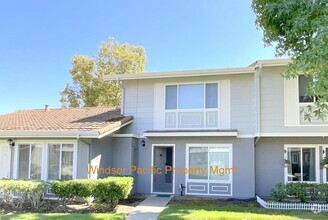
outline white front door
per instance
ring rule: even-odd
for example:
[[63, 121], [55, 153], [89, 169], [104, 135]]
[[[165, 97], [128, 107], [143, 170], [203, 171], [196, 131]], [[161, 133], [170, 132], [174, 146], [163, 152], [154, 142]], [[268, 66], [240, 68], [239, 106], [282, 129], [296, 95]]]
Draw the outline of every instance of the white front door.
[[10, 146], [9, 148], [8, 144], [0, 143], [0, 179], [3, 178], [9, 178], [10, 176], [10, 157], [11, 159]]

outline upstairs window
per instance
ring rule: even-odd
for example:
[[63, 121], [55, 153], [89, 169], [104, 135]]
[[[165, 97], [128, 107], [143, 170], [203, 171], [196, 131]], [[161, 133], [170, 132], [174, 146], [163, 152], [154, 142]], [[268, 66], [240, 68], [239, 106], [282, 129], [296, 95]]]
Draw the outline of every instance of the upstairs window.
[[311, 77], [307, 77], [303, 75], [300, 75], [298, 79], [299, 91], [299, 102], [302, 103], [311, 103], [315, 101], [315, 97], [311, 97], [307, 95], [307, 89], [309, 86], [309, 84], [313, 82], [313, 78]]
[[181, 109], [205, 109], [218, 108], [218, 83], [205, 83], [200, 84], [192, 84], [172, 85], [166, 86], [165, 95], [166, 93], [165, 108], [166, 110]]

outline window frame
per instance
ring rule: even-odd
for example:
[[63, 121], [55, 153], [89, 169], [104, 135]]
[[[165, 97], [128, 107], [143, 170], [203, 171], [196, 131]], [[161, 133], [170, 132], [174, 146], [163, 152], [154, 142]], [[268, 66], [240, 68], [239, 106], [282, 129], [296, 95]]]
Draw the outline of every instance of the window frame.
[[208, 157], [207, 164], [208, 174], [207, 179], [190, 179], [188, 174], [185, 175], [186, 183], [187, 186], [187, 182], [191, 182], [210, 183], [228, 183], [232, 184], [233, 180], [233, 174], [229, 174], [229, 180], [212, 180], [208, 177], [210, 177], [210, 173], [209, 152], [209, 148], [228, 148], [229, 156], [229, 168], [233, 168], [233, 151], [232, 144], [207, 144], [201, 143], [197, 144], [193, 143], [194, 144], [186, 144], [186, 168], [189, 169], [189, 159], [190, 161], [189, 154], [189, 149], [192, 147], [207, 147], [208, 151], [207, 152], [207, 159]]
[[19, 158], [19, 145], [29, 145], [36, 144], [41, 146], [42, 150], [41, 176], [41, 180], [46, 181], [48, 181], [48, 161], [49, 157], [48, 152], [48, 144], [73, 144], [73, 179], [77, 179], [77, 163], [78, 145], [78, 141], [76, 140], [64, 140], [60, 139], [56, 140], [52, 139], [46, 140], [40, 140], [34, 139], [36, 140], [16, 140], [15, 143], [16, 143], [14, 148], [13, 173], [13, 178], [16, 179], [18, 178]]
[[[164, 122], [164, 129], [187, 129], [191, 130], [204, 129], [219, 129], [221, 126], [220, 122], [221, 118], [221, 82], [219, 81], [187, 81], [189, 82], [170, 83], [164, 84], [163, 89], [164, 102], [164, 106], [162, 106], [163, 110]], [[179, 85], [193, 85], [196, 84], [202, 84], [204, 88], [204, 93], [203, 108], [193, 109], [179, 109]], [[187, 127], [183, 126], [179, 127], [179, 124], [181, 124], [179, 120], [179, 113], [196, 113], [194, 112], [203, 113], [202, 117], [203, 125], [198, 127]], [[213, 83], [217, 84], [217, 108], [206, 108], [206, 84], [215, 84]], [[168, 86], [177, 86], [177, 108], [175, 109], [166, 109], [166, 87]], [[165, 118], [166, 113], [174, 113], [175, 115], [175, 127], [166, 127], [165, 124]], [[215, 126], [207, 126], [207, 113], [211, 114], [211, 112], [216, 114], [217, 120], [217, 125]]]
[[[319, 145], [322, 146], [322, 160], [324, 157], [325, 159], [327, 155], [328, 157], [328, 151], [327, 153], [328, 149], [328, 145]], [[326, 184], [328, 183], [328, 179], [327, 172], [328, 168], [324, 167], [322, 168], [323, 172], [323, 183], [327, 183]]]
[[[284, 164], [284, 182], [287, 183], [295, 183], [299, 182], [310, 183], [320, 183], [320, 162], [319, 149], [319, 145], [317, 144], [285, 144], [284, 147], [284, 159], [287, 160], [288, 160], [288, 148], [301, 148], [301, 152], [303, 148], [314, 148], [315, 150], [315, 171], [316, 175], [315, 177], [315, 181], [288, 181], [288, 166], [285, 166]], [[302, 158], [299, 158], [299, 159], [301, 163], [301, 176], [303, 176], [303, 155], [301, 154], [302, 156]]]
[[[200, 110], [204, 111], [209, 110], [209, 111], [214, 110], [212, 111], [220, 109], [220, 82], [218, 81], [206, 81], [204, 82], [189, 82], [177, 83], [165, 84], [164, 87], [164, 110], [169, 112], [170, 111], [200, 111]], [[187, 109], [179, 109], [179, 86], [182, 85], [199, 85], [199, 84], [203, 85], [204, 96], [203, 103], [203, 108]], [[217, 84], [217, 107], [215, 108], [206, 108], [206, 84]], [[177, 86], [177, 95], [176, 99], [177, 103], [176, 104], [177, 108], [175, 109], [166, 109], [166, 87], [168, 86]]]
[[[306, 76], [302, 74], [302, 75], [297, 76], [297, 95], [298, 99], [297, 102], [299, 105], [300, 106], [304, 106], [313, 105], [316, 101], [317, 97], [315, 95], [313, 98], [313, 102], [300, 102], [300, 85], [299, 80], [300, 82], [300, 76]], [[315, 79], [313, 77], [312, 79], [313, 83]]]
[[[36, 143], [19, 143], [17, 146], [17, 168], [16, 172], [17, 172], [16, 178], [18, 179], [19, 171], [19, 167], [20, 159], [19, 161], [20, 151], [20, 146], [24, 145], [28, 145], [29, 158], [28, 159], [28, 178], [26, 179], [33, 180], [42, 180], [43, 175], [44, 171], [43, 160], [44, 159], [43, 148], [42, 144]], [[41, 156], [42, 154], [41, 163], [41, 168], [40, 179], [31, 179], [31, 169], [32, 165], [31, 161], [32, 155], [32, 147], [34, 144], [36, 148], [41, 148]]]
[[[59, 162], [59, 169], [58, 178], [52, 180], [61, 180], [62, 172], [62, 161], [63, 149], [63, 145], [73, 145], [73, 150], [68, 152], [73, 152], [73, 160], [72, 169], [73, 167], [72, 174], [72, 179], [76, 179], [74, 177], [74, 164], [75, 152], [75, 148], [73, 143], [67, 143], [59, 142], [57, 143], [49, 143], [45, 144], [47, 145], [46, 149], [47, 153], [47, 157], [46, 178], [49, 182], [48, 174], [49, 176], [49, 165], [48, 161], [49, 157], [49, 150], [50, 146], [48, 145], [60, 145]], [[50, 181], [52, 181], [51, 179]]]

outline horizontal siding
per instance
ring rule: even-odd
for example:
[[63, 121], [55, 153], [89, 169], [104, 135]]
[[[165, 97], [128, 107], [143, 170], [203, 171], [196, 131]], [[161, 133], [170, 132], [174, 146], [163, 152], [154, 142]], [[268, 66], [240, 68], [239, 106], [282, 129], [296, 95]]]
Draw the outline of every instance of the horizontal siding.
[[154, 119], [154, 87], [155, 83], [173, 83], [190, 82], [213, 81], [224, 80], [229, 79], [231, 87], [231, 106], [230, 110], [231, 116], [231, 129], [238, 129], [240, 134], [254, 134], [255, 125], [254, 118], [255, 120], [254, 105], [255, 102], [254, 97], [254, 75], [249, 74], [247, 75], [216, 76], [206, 77], [196, 77], [172, 79], [173, 78], [159, 79], [154, 80], [152, 79], [138, 80], [124, 81], [125, 92], [124, 103], [124, 114], [134, 116], [134, 123], [121, 130], [122, 133], [128, 133], [143, 134], [144, 131], [153, 129], [154, 125], [153, 121]]
[[284, 91], [284, 80], [281, 76], [281, 74], [285, 69], [280, 67], [276, 67], [274, 68], [263, 68], [261, 71], [261, 133], [323, 133], [328, 132], [328, 126], [285, 126]]

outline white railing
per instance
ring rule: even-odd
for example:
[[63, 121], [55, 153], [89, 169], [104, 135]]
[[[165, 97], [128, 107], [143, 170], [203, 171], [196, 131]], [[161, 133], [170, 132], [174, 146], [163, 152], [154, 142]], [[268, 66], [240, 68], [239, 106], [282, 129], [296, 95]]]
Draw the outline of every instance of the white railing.
[[261, 197], [256, 196], [257, 198], [257, 202], [263, 207], [267, 209], [287, 210], [304, 210], [318, 212], [324, 211], [328, 211], [328, 204], [308, 203], [292, 203], [272, 202], [267, 202], [260, 198]]

